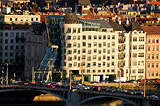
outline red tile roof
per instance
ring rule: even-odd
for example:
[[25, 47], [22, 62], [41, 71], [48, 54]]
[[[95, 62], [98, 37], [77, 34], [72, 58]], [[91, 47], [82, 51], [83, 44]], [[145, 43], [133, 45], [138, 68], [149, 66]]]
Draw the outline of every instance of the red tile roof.
[[160, 34], [160, 26], [141, 26], [145, 33], [146, 31], [147, 35], [153, 35], [158, 34], [156, 35]]

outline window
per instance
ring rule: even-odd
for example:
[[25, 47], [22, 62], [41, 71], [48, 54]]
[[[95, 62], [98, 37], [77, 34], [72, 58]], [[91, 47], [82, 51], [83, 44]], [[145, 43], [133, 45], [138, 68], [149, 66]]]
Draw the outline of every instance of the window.
[[73, 40], [76, 40], [76, 36], [73, 36]]
[[87, 73], [90, 73], [90, 70], [87, 70]]
[[100, 57], [99, 55], [98, 60], [101, 61], [101, 56]]
[[103, 35], [103, 39], [106, 39], [106, 35]]
[[152, 59], [154, 59], [154, 54], [152, 54]]
[[97, 70], [93, 70], [93, 73], [97, 72], [95, 71]]
[[5, 37], [8, 37], [8, 33], [5, 33]]
[[158, 40], [157, 38], [156, 43], [159, 43], [159, 39]]
[[157, 53], [156, 55], [156, 59], [159, 59], [159, 55]]
[[144, 73], [144, 69], [138, 69], [138, 73]]
[[156, 76], [158, 76], [158, 72], [156, 72]]
[[110, 39], [110, 35], [108, 35], [107, 38]]
[[88, 47], [91, 47], [91, 43], [88, 43]]
[[144, 45], [139, 45], [139, 49], [144, 49]]
[[82, 59], [85, 59], [85, 55], [82, 55]]
[[154, 68], [154, 63], [152, 63], [152, 68]]
[[87, 61], [91, 61], [91, 57], [90, 55], [87, 59]]
[[150, 68], [150, 63], [148, 63], [148, 68]]
[[83, 42], [83, 46], [86, 46], [86, 42]]
[[148, 59], [150, 59], [150, 54], [148, 54]]
[[101, 47], [101, 43], [100, 42], [99, 47]]
[[91, 40], [91, 35], [89, 35], [88, 38], [88, 40]]
[[94, 49], [94, 53], [97, 53], [97, 49]]
[[115, 46], [115, 42], [112, 42], [112, 46]]
[[158, 63], [156, 63], [156, 68], [158, 68]]
[[77, 40], [80, 40], [80, 36], [78, 36]]
[[67, 33], [71, 33], [71, 28], [68, 28], [66, 32]]
[[137, 37], [133, 37], [133, 41], [137, 41]]
[[107, 47], [110, 47], [110, 43], [107, 43]]
[[155, 39], [154, 40], [153, 38], [152, 43], [155, 43]]
[[159, 46], [156, 46], [156, 50], [159, 51]]
[[99, 54], [101, 54], [101, 50], [99, 50]]
[[115, 39], [115, 35], [112, 35], [112, 39]]
[[154, 51], [154, 45], [152, 48], [152, 51]]
[[86, 49], [82, 49], [82, 53], [86, 53]]
[[99, 34], [99, 40], [103, 39], [102, 38], [101, 34], [100, 36]]
[[148, 46], [148, 51], [150, 51], [150, 46]]
[[73, 33], [76, 33], [76, 28], [73, 28]]
[[96, 59], [96, 55], [94, 55], [93, 58], [93, 60]]
[[73, 45], [73, 47], [76, 47], [76, 42], [74, 42]]
[[106, 49], [103, 49], [103, 53], [106, 53]]
[[97, 38], [96, 34], [95, 36], [94, 34], [94, 40], [98, 39]]
[[93, 66], [96, 66], [96, 62], [93, 62]]
[[133, 53], [133, 57], [137, 58], [135, 57], [137, 57], [137, 53]]
[[14, 37], [14, 33], [12, 31], [10, 34], [11, 37]]
[[112, 53], [116, 52], [115, 51], [115, 49], [112, 49]]
[[107, 63], [107, 67], [110, 67], [110, 63]]
[[86, 40], [86, 36], [84, 35], [82, 36], [83, 40]]
[[91, 54], [91, 50], [88, 50], [88, 54]]
[[107, 60], [110, 60], [110, 56], [107, 56]]
[[114, 59], [114, 55], [112, 55], [112, 59]]
[[105, 62], [103, 62], [103, 66], [105, 66]]
[[133, 68], [132, 73], [136, 73], [136, 70], [134, 69]]
[[137, 45], [133, 45], [133, 48], [134, 50], [137, 49]]
[[106, 46], [106, 42], [103, 42], [103, 46]]
[[79, 29], [78, 27], [78, 33], [82, 32], [81, 31], [80, 27]]
[[110, 50], [107, 50], [107, 54], [110, 54]]
[[144, 53], [139, 53], [138, 56], [140, 57], [144, 57]]
[[103, 55], [103, 59], [106, 59], [106, 57], [107, 56]]
[[154, 76], [154, 72], [152, 72], [152, 76]]
[[71, 36], [67, 36], [67, 40], [71, 40]]
[[139, 37], [139, 41], [144, 41], [144, 37]]
[[150, 39], [148, 39], [148, 43], [150, 43]]
[[98, 63], [98, 67], [101, 67], [101, 63]]
[[96, 46], [97, 46], [97, 42], [93, 42], [93, 45]]

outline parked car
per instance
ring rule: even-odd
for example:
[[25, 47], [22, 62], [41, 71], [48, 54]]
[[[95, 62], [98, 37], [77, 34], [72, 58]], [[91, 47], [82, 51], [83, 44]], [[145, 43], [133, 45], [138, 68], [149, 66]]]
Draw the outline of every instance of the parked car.
[[142, 91], [136, 91], [135, 94], [139, 95], [143, 95], [145, 93]]
[[158, 99], [158, 96], [154, 95], [150, 95], [147, 97], [152, 98]]

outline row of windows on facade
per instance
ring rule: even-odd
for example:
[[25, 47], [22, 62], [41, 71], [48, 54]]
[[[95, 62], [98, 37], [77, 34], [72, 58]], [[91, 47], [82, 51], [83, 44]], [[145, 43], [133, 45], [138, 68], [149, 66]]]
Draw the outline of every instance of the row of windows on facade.
[[[144, 41], [144, 37], [140, 37], [139, 36], [139, 41]], [[138, 41], [137, 39], [138, 37], [133, 37], [133, 41], [136, 42], [134, 41]], [[131, 38], [131, 40], [132, 40], [132, 39]]]
[[137, 50], [137, 46], [138, 48], [139, 49], [144, 49], [144, 45], [138, 45], [140, 46], [136, 45], [133, 45], [133, 50]]
[[[17, 43], [21, 43], [19, 42], [23, 43], [26, 41], [24, 40], [19, 40], [15, 39], [17, 40], [12, 39], [8, 40], [10, 39], [6, 39], [5, 38], [4, 43], [8, 44], [6, 43], [12, 43], [10, 44]], [[3, 41], [4, 40], [0, 39], [0, 43], [3, 43]]]
[[[115, 42], [109, 43], [103, 42], [103, 44], [101, 43], [93, 42], [93, 46], [98, 47], [96, 46], [101, 47], [105, 47], [107, 43], [107, 47], [111, 47], [112, 46], [110, 45], [115, 46]], [[71, 48], [73, 44], [73, 47], [80, 47], [80, 43], [74, 42], [72, 43], [67, 43], [67, 48]], [[82, 42], [82, 46], [87, 46], [88, 45], [88, 47], [92, 47], [92, 43], [88, 43], [88, 44], [86, 42]], [[64, 43], [64, 47], [66, 47], [66, 43]]]
[[[21, 37], [19, 36], [22, 35], [20, 36], [24, 38], [24, 32], [20, 33], [18, 32], [14, 33], [14, 32], [7, 33], [8, 32], [4, 33], [5, 38], [6, 37], [14, 37], [15, 34], [17, 37]], [[1, 38], [3, 35], [2, 31], [0, 34]], [[9, 35], [10, 35], [11, 36], [9, 36]]]
[[[102, 50], [104, 51], [95, 49], [94, 48], [93, 53], [103, 54], [106, 53], [104, 54], [108, 53], [106, 54], [115, 53], [115, 49], [113, 48], [112, 50], [108, 50], [104, 49]], [[68, 50], [66, 53], [66, 49], [64, 49], [64, 53], [69, 54], [75, 54], [73, 53], [81, 54], [80, 50], [75, 50], [77, 49], [72, 50]], [[86, 49], [82, 49], [82, 53], [86, 53], [90, 54], [92, 53], [92, 50], [89, 50], [86, 52]], [[63, 54], [63, 51], [62, 52]]]
[[150, 77], [151, 76], [158, 76], [158, 72], [148, 72], [148, 76]]
[[[14, 61], [14, 59], [6, 59], [5, 58], [4, 63], [13, 63]], [[1, 58], [0, 61], [1, 64], [3, 62]]]
[[[91, 61], [91, 59], [96, 60], [96, 59], [100, 60], [105, 59], [110, 60], [110, 56], [106, 56], [106, 55], [101, 56], [93, 55], [93, 57], [84, 55], [82, 55], [82, 60], [88, 59], [87, 60], [87, 61]], [[76, 60], [76, 59], [80, 60], [81, 59], [80, 56], [74, 55], [73, 57], [69, 56], [68, 57], [68, 61]], [[66, 60], [66, 55], [64, 55], [64, 60]], [[114, 59], [114, 55], [113, 56], [112, 54], [111, 59]], [[72, 58], [73, 58], [73, 59], [72, 60]]]
[[81, 28], [70, 28], [64, 29], [64, 28], [63, 26], [61, 32], [64, 33], [81, 33]]
[[[92, 63], [88, 63], [82, 62], [83, 66], [86, 67], [84, 66], [89, 67], [94, 66], [92, 67], [96, 66], [100, 67], [103, 66], [107, 67], [105, 66], [109, 67], [113, 66], [111, 67], [115, 66], [114, 62], [109, 63], [105, 62], [101, 63], [103, 64], [94, 62], [91, 64]], [[73, 65], [73, 67], [78, 67], [76, 66], [80, 67], [80, 63], [74, 62]], [[67, 66], [71, 67], [70, 66], [72, 67], [72, 63], [68, 63], [70, 64]], [[66, 66], [66, 62], [64, 62], [63, 66]]]
[[[133, 57], [136, 58], [137, 58], [137, 54], [138, 54], [138, 57], [144, 57], [144, 53], [137, 53], [133, 53]], [[131, 58], [131, 55], [130, 56]]]
[[[130, 73], [127, 69], [126, 72], [127, 73], [136, 74], [137, 73], [136, 69], [132, 69], [132, 71]], [[138, 69], [138, 73], [144, 73], [144, 69]]]
[[[97, 40], [97, 38], [100, 40], [104, 39], [102, 40], [111, 39], [111, 35], [93, 35], [94, 36], [90, 35], [85, 36], [87, 35], [83, 35], [82, 38], [82, 40], [93, 40]], [[66, 38], [66, 40], [81, 40], [81, 36], [72, 36], [68, 35]], [[112, 39], [115, 39], [115, 35], [112, 35]], [[64, 37], [63, 35], [61, 39], [65, 39], [65, 35]], [[105, 37], [107, 36], [107, 38]], [[87, 38], [88, 38], [89, 39], [87, 39]]]
[[157, 45], [155, 46], [148, 46], [148, 51], [159, 51], [159, 46]]
[[[136, 65], [143, 66], [144, 65], [144, 61], [132, 61], [132, 66], [138, 66]], [[131, 61], [130, 64], [131, 66]]]
[[15, 26], [17, 27], [11, 26], [4, 26], [6, 27], [0, 26], [0, 29], [7, 30], [9, 30], [11, 27], [11, 30], [14, 30], [14, 28], [18, 30], [20, 29], [23, 30], [21, 29], [25, 30], [23, 29], [29, 29], [29, 26], [26, 27], [22, 26]]
[[[19, 49], [24, 50], [24, 46], [16, 46], [16, 49], [15, 46], [4, 46], [6, 47], [3, 49], [7, 50], [14, 50], [14, 49], [18, 50]], [[0, 46], [0, 50], [2, 50], [3, 48], [4, 47]]]
[[154, 40], [156, 39], [154, 39], [150, 40], [152, 39], [148, 39], [148, 43], [159, 43], [159, 39]]
[[151, 68], [158, 68], [159, 67], [159, 63], [148, 63], [148, 66], [146, 67]]
[[159, 59], [159, 54], [148, 54], [148, 59]]
[[24, 20], [23, 18], [10, 18], [10, 21], [38, 21], [40, 19], [36, 18], [32, 18], [28, 20], [29, 19]]

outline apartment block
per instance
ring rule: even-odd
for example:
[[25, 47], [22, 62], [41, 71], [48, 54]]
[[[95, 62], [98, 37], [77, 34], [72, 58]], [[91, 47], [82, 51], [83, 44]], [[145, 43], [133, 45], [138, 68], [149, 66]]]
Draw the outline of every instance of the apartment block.
[[160, 27], [158, 26], [142, 26], [143, 30], [147, 33], [146, 38], [146, 79], [159, 79], [160, 73], [159, 71], [160, 67], [160, 57], [159, 59], [160, 52], [159, 48], [160, 44], [159, 39], [160, 41]]

